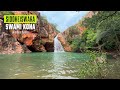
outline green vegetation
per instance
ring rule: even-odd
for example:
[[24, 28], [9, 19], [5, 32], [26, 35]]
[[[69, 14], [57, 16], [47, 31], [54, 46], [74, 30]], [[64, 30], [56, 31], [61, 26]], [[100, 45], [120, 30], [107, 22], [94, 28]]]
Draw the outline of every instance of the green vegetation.
[[[99, 44], [97, 45], [102, 47], [99, 49], [103, 49], [107, 51], [108, 50], [120, 50], [120, 24], [119, 26], [120, 20], [120, 12], [118, 11], [99, 11], [98, 14], [95, 15], [91, 18], [86, 18], [83, 23], [83, 26], [84, 24], [87, 28], [88, 26], [88, 29], [93, 29], [93, 30], [96, 34], [96, 38], [95, 42], [92, 43], [97, 44]], [[84, 35], [83, 36], [84, 38]]]
[[[106, 53], [102, 53], [94, 51], [86, 51], [86, 53], [90, 55], [91, 59], [81, 64], [79, 68], [78, 77], [83, 79], [83, 78], [87, 79], [85, 78], [92, 79], [119, 79], [120, 77], [120, 71], [119, 73], [120, 67], [120, 63], [119, 59], [120, 60], [119, 58], [115, 60], [115, 59], [106, 57]], [[101, 61], [98, 61], [99, 60]]]
[[96, 46], [96, 42], [95, 44], [96, 40], [96, 36], [97, 36], [96, 32], [92, 29], [88, 29], [84, 31], [82, 35], [81, 39], [79, 43], [80, 43], [80, 47], [85, 49], [85, 47], [91, 48], [92, 47]]
[[79, 47], [79, 41], [80, 43], [79, 38], [80, 37], [77, 37], [72, 40], [71, 41], [71, 46], [73, 51], [76, 52]]
[[80, 40], [80, 31], [76, 26], [72, 26], [68, 28], [69, 32], [69, 33], [66, 38], [68, 42], [71, 46], [73, 51], [75, 52], [78, 51]]
[[[111, 64], [112, 61], [107, 61], [107, 53], [109, 56], [109, 53], [115, 54], [115, 56], [119, 57], [120, 53], [120, 11], [98, 11], [93, 13], [96, 14], [91, 17], [93, 18], [84, 18], [81, 23], [81, 21], [76, 25], [79, 25], [81, 27], [86, 27], [86, 30], [83, 31], [82, 35], [76, 35], [78, 36], [71, 39], [71, 38], [68, 41], [71, 46], [73, 51], [75, 52], [77, 51], [86, 53], [90, 55], [91, 59], [85, 62], [81, 65], [80, 66], [79, 74], [78, 74], [80, 78], [120, 78], [120, 73], [118, 73], [120, 68], [119, 67], [119, 61], [115, 58], [113, 58], [117, 60], [118, 61], [114, 61], [114, 64]], [[75, 35], [78, 33], [76, 28], [71, 28], [76, 26], [71, 26], [73, 27], [69, 28], [69, 38], [71, 35], [71, 37]], [[118, 70], [118, 72], [115, 71]], [[114, 56], [113, 54], [112, 56]]]
[[[93, 13], [96, 13], [96, 14], [91, 17], [93, 18], [85, 18], [83, 22], [82, 20], [82, 25], [80, 20], [80, 24], [77, 24], [81, 26], [81, 27], [84, 26], [87, 28], [82, 34], [82, 36], [76, 36], [79, 38], [77, 38], [78, 40], [71, 39], [67, 41], [70, 43], [70, 46], [72, 44], [72, 45], [72, 47], [75, 47], [74, 45], [80, 45], [78, 46], [77, 47], [78, 48], [75, 48], [76, 49], [80, 50], [81, 49], [87, 49], [89, 48], [94, 50], [95, 49], [101, 51], [120, 51], [120, 23], [119, 25], [120, 21], [120, 11], [97, 11], [97, 13], [96, 12]], [[73, 29], [69, 29], [69, 32], [71, 37], [77, 34], [79, 32], [75, 32], [77, 31], [76, 28], [74, 28], [70, 27]], [[74, 44], [73, 45], [72, 42], [76, 43], [74, 42], [76, 41], [77, 44]], [[73, 49], [73, 51], [75, 51], [77, 50], [74, 50], [74, 48]]]
[[104, 64], [99, 63], [99, 65], [94, 63], [91, 59], [90, 61], [87, 61], [80, 66], [79, 74], [79, 78], [102, 78], [102, 75], [100, 69], [101, 71], [101, 68]]
[[91, 51], [87, 50], [86, 52], [89, 56], [90, 54], [90, 60], [87, 61], [82, 64], [81, 64], [79, 72], [79, 78], [96, 78], [100, 79], [105, 78], [109, 78], [105, 76], [107, 75], [105, 74], [108, 74], [108, 71], [111, 72], [108, 70], [106, 70], [106, 67], [108, 67], [106, 61], [107, 60], [106, 53], [102, 53], [95, 51]]

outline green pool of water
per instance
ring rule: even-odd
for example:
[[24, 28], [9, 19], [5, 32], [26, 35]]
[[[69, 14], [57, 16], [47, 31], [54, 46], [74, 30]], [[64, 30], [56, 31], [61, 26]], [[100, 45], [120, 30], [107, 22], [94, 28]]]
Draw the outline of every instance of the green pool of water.
[[20, 54], [4, 55], [0, 55], [0, 79], [73, 79], [78, 78], [77, 73], [79, 69], [79, 65], [83, 62], [90, 59], [90, 57], [88, 55], [80, 53], [62, 52], [63, 53], [46, 52], [44, 53], [30, 53]]

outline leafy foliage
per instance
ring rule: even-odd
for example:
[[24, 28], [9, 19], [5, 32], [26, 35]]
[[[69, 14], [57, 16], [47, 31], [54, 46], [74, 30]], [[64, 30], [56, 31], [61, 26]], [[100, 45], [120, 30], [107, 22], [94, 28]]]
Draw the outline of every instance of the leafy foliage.
[[83, 34], [82, 36], [82, 40], [80, 41], [85, 42], [85, 46], [87, 47], [91, 47], [95, 46], [96, 38], [96, 32], [92, 29], [87, 29]]
[[[69, 31], [68, 42], [73, 45], [71, 46], [77, 48], [74, 50], [82, 48], [84, 49], [88, 47], [89, 48], [98, 48], [98, 50], [104, 50], [108, 51], [109, 50], [111, 51], [116, 50], [120, 51], [120, 11], [97, 11], [97, 14], [95, 11], [94, 14], [91, 18], [84, 18], [84, 20], [78, 22], [80, 23], [76, 24], [79, 26], [85, 26], [87, 28], [83, 33], [81, 37], [80, 35], [78, 39], [77, 37], [76, 39], [76, 35], [78, 38], [78, 34], [80, 34], [80, 30], [75, 27], [77, 26], [73, 26], [69, 28]], [[76, 45], [78, 46], [75, 46]]]
[[110, 49], [116, 49], [120, 50], [120, 45], [119, 47], [120, 43], [120, 24], [119, 26], [120, 21], [120, 17], [118, 16], [120, 16], [120, 12], [118, 12], [118, 13], [111, 17], [101, 22], [98, 28], [97, 33], [97, 42], [99, 43], [101, 41], [103, 45], [104, 42], [104, 48], [109, 50]]
[[[88, 47], [90, 44], [91, 46], [96, 43], [97, 44], [102, 45], [102, 47], [106, 50], [111, 50], [115, 49], [113, 50], [117, 49], [120, 50], [120, 24], [119, 26], [120, 20], [120, 12], [118, 11], [99, 11], [98, 14], [95, 15], [91, 18], [86, 18], [83, 23], [83, 26], [84, 24], [87, 28], [88, 26], [88, 29], [94, 29], [95, 32], [94, 33], [90, 32], [87, 36], [87, 38], [86, 40]], [[89, 38], [93, 35], [94, 36], [93, 38]], [[95, 40], [96, 37], [96, 42], [93, 40]], [[97, 34], [95, 35], [92, 34]], [[94, 41], [93, 42], [92, 42], [90, 41]], [[91, 42], [91, 44], [89, 43]], [[84, 35], [83, 36], [84, 38]]]
[[76, 26], [72, 26], [68, 28], [69, 33], [67, 37], [67, 40], [72, 47], [73, 51], [75, 51], [79, 48], [80, 36], [80, 31]]
[[80, 39], [80, 37], [77, 37], [73, 39], [71, 43], [71, 46], [73, 51], [77, 51], [79, 47]]

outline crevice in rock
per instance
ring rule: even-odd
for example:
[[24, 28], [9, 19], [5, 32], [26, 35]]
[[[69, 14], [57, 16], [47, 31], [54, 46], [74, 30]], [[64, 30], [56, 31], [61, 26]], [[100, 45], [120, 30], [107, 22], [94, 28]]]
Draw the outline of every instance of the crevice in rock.
[[33, 52], [38, 52], [31, 46], [27, 46], [29, 50]]
[[52, 42], [46, 42], [46, 44], [44, 46], [47, 52], [54, 52], [54, 43]]

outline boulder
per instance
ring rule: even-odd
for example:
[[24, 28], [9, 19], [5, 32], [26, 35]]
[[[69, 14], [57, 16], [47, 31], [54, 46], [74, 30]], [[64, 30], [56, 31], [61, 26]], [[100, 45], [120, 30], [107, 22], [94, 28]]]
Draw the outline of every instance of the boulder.
[[14, 38], [10, 35], [6, 33], [3, 32], [3, 34], [2, 32], [3, 38], [0, 38], [1, 43], [0, 44], [1, 44], [0, 49], [1, 54], [7, 54], [20, 53], [24, 53], [24, 50], [21, 44]]

